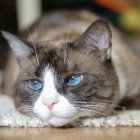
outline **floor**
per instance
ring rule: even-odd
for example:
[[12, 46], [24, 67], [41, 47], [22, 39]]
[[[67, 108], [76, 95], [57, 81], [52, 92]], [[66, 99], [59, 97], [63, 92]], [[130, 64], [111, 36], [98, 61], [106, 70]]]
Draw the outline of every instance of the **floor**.
[[0, 140], [140, 140], [140, 127], [119, 127], [111, 128], [113, 127], [105, 128], [72, 128], [68, 129], [60, 128], [7, 128], [3, 127], [1, 128], [0, 129]]

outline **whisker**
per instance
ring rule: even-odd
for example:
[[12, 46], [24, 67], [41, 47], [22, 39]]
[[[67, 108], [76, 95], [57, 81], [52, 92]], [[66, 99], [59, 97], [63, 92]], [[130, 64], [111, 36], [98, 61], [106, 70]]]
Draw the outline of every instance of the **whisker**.
[[106, 105], [106, 103], [102, 103], [100, 102], [99, 104], [99, 102], [95, 100], [91, 102], [87, 101], [88, 102], [83, 101], [79, 102], [80, 101], [71, 101], [71, 102], [79, 104], [85, 104], [88, 105], [86, 104], [93, 105], [98, 105], [98, 104], [102, 105]]
[[[94, 110], [84, 109], [84, 108], [80, 108], [80, 114], [82, 113], [83, 114], [84, 112], [85, 116], [87, 116], [88, 115], [88, 113], [92, 113], [90, 114], [91, 117], [92, 115], [94, 116], [98, 114], [106, 117], [108, 117], [109, 115], [105, 114], [105, 113], [102, 113]], [[87, 112], [89, 112], [87, 113]]]
[[67, 51], [67, 46], [68, 48], [67, 43], [69, 39], [70, 30], [68, 30], [66, 41], [64, 44], [65, 46], [64, 45], [65, 49], [64, 58], [64, 63], [66, 63]]
[[34, 50], [36, 58], [36, 61], [39, 67], [39, 59], [37, 53], [35, 44], [31, 35], [30, 31], [28, 29], [29, 36], [31, 41], [33, 45]]
[[66, 63], [67, 53], [67, 45], [65, 45], [65, 47], [64, 52], [65, 50], [64, 55], [64, 63]]
[[[82, 104], [87, 106], [88, 105], [94, 105], [92, 106], [97, 105], [106, 105], [106, 103], [100, 103], [102, 102], [98, 103], [100, 102], [93, 100], [95, 101], [90, 102], [86, 101], [88, 102], [83, 101], [79, 102], [81, 101], [71, 101], [71, 102], [76, 104], [79, 105], [77, 104], [81, 105], [82, 105]], [[123, 108], [125, 107], [118, 105], [115, 106], [114, 104], [109, 104], [109, 107], [113, 107], [117, 108], [115, 107]]]
[[21, 107], [17, 108], [17, 110], [28, 109], [30, 109], [31, 111], [32, 107], [30, 106], [23, 106], [25, 107]]
[[94, 108], [97, 107], [95, 108], [102, 109], [103, 107], [104, 106], [94, 105], [81, 105], [76, 107], [87, 108], [92, 108], [90, 107]]

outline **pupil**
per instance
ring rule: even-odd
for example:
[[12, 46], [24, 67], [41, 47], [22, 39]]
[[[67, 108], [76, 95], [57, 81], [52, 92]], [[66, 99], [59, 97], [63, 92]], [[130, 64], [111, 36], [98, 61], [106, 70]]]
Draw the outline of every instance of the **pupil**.
[[38, 86], [38, 82], [36, 81], [34, 81], [33, 86], [36, 87]]
[[72, 77], [71, 82], [74, 82], [74, 78], [73, 79]]

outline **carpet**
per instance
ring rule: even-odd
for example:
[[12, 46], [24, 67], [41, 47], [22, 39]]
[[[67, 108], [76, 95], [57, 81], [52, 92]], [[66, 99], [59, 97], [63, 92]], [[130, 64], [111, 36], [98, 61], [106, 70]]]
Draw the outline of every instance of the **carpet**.
[[[23, 115], [16, 111], [13, 101], [10, 97], [4, 95], [0, 95], [0, 126], [15, 127], [43, 127], [47, 126], [47, 123], [44, 123], [39, 120], [35, 118], [31, 118]], [[110, 127], [121, 126], [140, 126], [140, 111], [136, 110], [131, 111], [127, 110], [128, 111], [124, 110], [126, 111], [122, 111], [117, 114], [113, 116], [100, 118], [93, 118], [83, 119], [81, 123], [82, 126], [86, 126], [101, 127], [107, 127], [112, 126]]]

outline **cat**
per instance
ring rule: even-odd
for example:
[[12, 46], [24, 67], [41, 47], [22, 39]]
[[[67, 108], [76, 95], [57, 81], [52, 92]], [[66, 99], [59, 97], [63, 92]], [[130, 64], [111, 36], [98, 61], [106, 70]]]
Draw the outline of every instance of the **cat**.
[[[76, 120], [80, 120], [81, 118], [92, 117], [99, 117], [111, 115], [111, 114], [118, 103], [126, 94], [128, 88], [127, 85], [127, 79], [129, 79], [129, 75], [125, 76], [127, 73], [121, 65], [128, 58], [123, 54], [128, 47], [115, 28], [111, 26], [111, 30], [108, 22], [104, 19], [100, 19], [95, 15], [85, 10], [80, 10], [70, 11], [66, 11], [52, 12], [45, 15], [33, 26], [29, 30], [25, 36], [22, 39], [2, 30], [2, 34], [9, 44], [11, 51], [9, 55], [9, 61], [5, 73], [5, 81], [3, 91], [5, 93], [14, 96], [15, 104], [18, 110], [23, 113], [30, 116], [35, 116], [53, 126], [57, 127], [66, 125]], [[136, 94], [139, 90], [139, 81], [135, 87], [135, 91], [132, 87], [131, 93]], [[135, 56], [128, 49], [129, 54], [134, 58]], [[140, 63], [137, 63], [138, 68]], [[111, 36], [113, 31], [113, 37]]]

